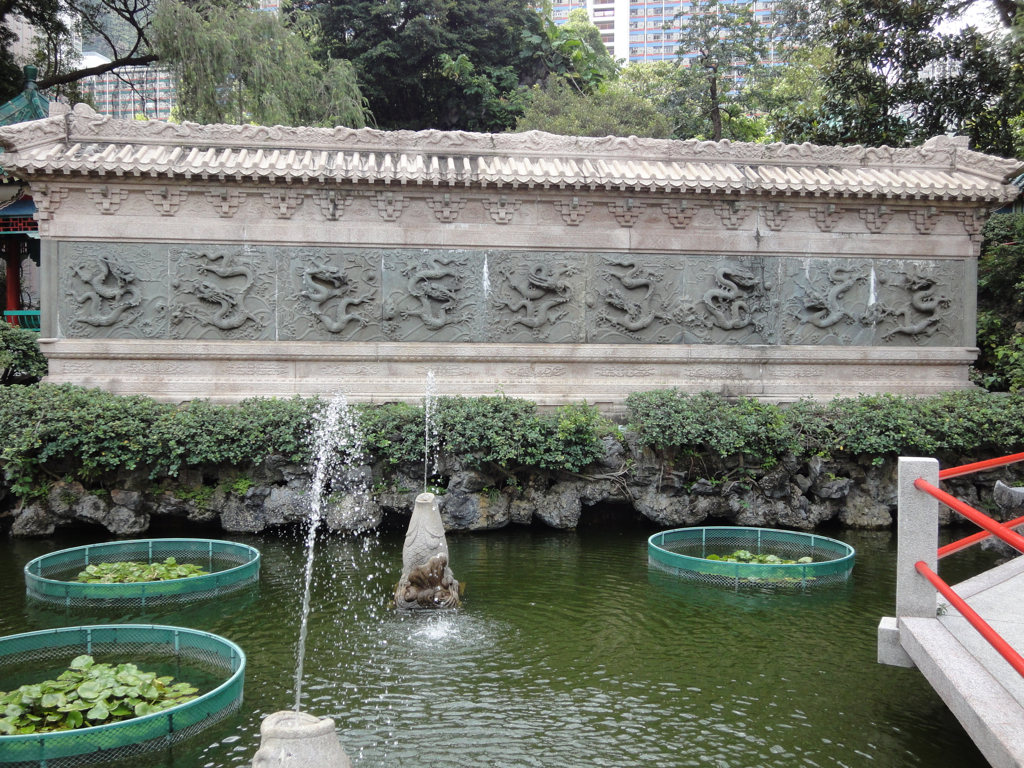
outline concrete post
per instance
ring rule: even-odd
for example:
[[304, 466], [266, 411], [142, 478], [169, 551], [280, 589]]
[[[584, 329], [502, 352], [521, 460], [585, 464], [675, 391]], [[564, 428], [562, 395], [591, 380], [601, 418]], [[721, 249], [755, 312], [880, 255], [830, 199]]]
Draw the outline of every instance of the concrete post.
[[342, 749], [336, 734], [334, 721], [329, 718], [321, 719], [307, 713], [291, 711], [280, 711], [267, 716], [261, 724], [261, 745], [252, 762], [252, 768], [351, 768], [350, 761]]
[[914, 482], [920, 478], [938, 487], [939, 466], [937, 459], [900, 457], [898, 467], [898, 535], [896, 617], [883, 617], [877, 630], [877, 659], [879, 663], [904, 667], [914, 667], [914, 663], [901, 644], [899, 636], [899, 620], [905, 617], [935, 618], [937, 603], [935, 590], [914, 568], [916, 562], [923, 561], [934, 571], [937, 567], [938, 529], [938, 500], [914, 487]]

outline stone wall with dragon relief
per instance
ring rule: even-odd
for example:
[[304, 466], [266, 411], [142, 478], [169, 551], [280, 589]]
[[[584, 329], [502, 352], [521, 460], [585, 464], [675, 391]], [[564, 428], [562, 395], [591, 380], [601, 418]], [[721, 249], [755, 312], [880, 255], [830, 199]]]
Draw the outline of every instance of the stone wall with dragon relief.
[[877, 259], [481, 249], [370, 248], [63, 242], [57, 254], [59, 335], [71, 339], [117, 339], [572, 344], [910, 346], [961, 347], [966, 340], [967, 266], [964, 259]]

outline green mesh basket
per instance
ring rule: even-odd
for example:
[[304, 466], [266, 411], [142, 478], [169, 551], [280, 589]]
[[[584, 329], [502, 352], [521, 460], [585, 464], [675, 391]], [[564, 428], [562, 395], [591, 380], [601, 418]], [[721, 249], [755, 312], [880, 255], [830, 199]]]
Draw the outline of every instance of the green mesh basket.
[[[722, 526], [675, 529], [651, 535], [648, 545], [649, 565], [682, 577], [735, 588], [749, 585], [791, 587], [821, 586], [845, 582], [854, 568], [855, 550], [845, 543], [814, 534], [759, 528]], [[774, 555], [789, 561], [811, 556], [814, 562], [805, 564], [765, 564], [724, 562], [705, 559], [710, 555], [728, 556], [737, 550], [745, 550], [756, 555]]]
[[71, 768], [92, 763], [130, 758], [148, 751], [167, 747], [199, 732], [239, 708], [243, 694], [245, 655], [236, 644], [213, 634], [170, 626], [113, 625], [63, 628], [0, 638], [0, 690], [12, 690], [61, 673], [77, 655], [90, 654], [100, 663], [133, 663], [146, 671], [155, 671], [198, 686], [202, 694], [197, 699], [157, 713], [110, 724], [52, 733], [0, 736], [0, 765], [4, 768], [25, 768], [41, 766], [48, 768]]
[[[260, 553], [253, 547], [233, 542], [199, 539], [153, 539], [110, 542], [62, 550], [34, 559], [25, 566], [26, 591], [30, 598], [64, 606], [116, 607], [133, 606], [145, 607], [159, 604], [201, 600], [225, 594], [259, 581]], [[105, 562], [161, 562], [172, 556], [180, 563], [194, 564], [208, 571], [209, 575], [164, 581], [123, 584], [87, 584], [75, 581], [77, 575], [89, 565]]]

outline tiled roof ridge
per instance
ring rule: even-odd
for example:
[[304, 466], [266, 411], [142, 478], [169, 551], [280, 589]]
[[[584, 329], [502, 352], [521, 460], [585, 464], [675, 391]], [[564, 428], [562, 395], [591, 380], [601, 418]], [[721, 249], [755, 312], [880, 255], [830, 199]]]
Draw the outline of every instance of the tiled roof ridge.
[[965, 137], [937, 136], [921, 146], [908, 148], [743, 143], [613, 137], [594, 138], [557, 135], [534, 131], [516, 134], [485, 134], [437, 130], [388, 132], [370, 129], [195, 124], [111, 119], [80, 103], [72, 110], [58, 107], [52, 117], [0, 129], [0, 141], [10, 152], [4, 166], [27, 173], [57, 172], [167, 175], [352, 180], [410, 183], [506, 183], [677, 188], [710, 185], [728, 191], [823, 192], [834, 183], [836, 193], [979, 197], [1000, 200], [1012, 198], [1017, 190], [1006, 182], [1021, 171], [1022, 163], [968, 150]]

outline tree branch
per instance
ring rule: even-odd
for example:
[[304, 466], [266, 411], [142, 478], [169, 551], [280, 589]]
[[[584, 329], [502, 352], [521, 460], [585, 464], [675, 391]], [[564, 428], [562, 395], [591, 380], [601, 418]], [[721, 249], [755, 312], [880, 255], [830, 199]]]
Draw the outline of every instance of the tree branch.
[[121, 58], [98, 66], [78, 70], [41, 79], [37, 83], [38, 88], [42, 90], [54, 86], [78, 81], [86, 77], [103, 74], [122, 67], [146, 65], [160, 60], [160, 56], [156, 54], [148, 54], [142, 56]]

